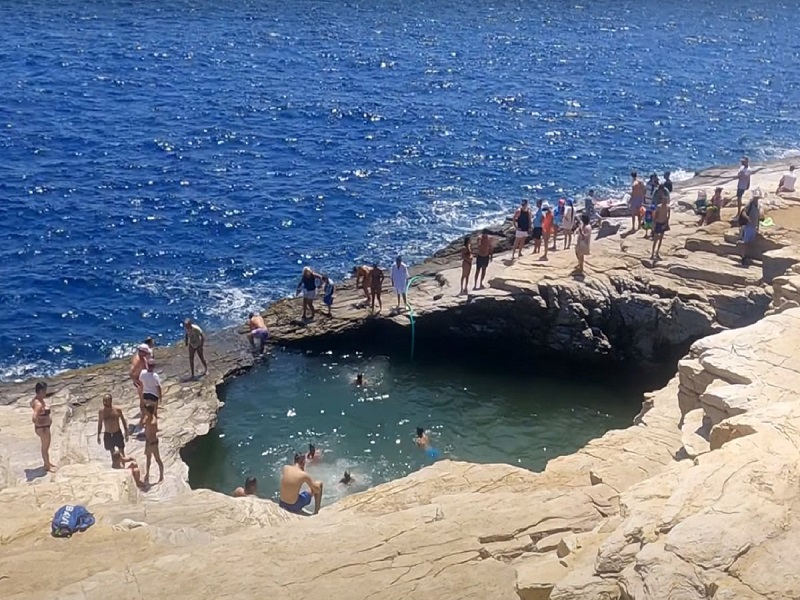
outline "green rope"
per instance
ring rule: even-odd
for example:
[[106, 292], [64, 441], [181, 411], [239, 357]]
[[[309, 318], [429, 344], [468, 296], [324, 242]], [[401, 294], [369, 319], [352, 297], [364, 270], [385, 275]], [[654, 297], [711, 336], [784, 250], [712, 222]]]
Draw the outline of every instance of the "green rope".
[[[409, 317], [411, 325], [411, 350], [410, 357], [413, 362], [415, 350], [415, 322], [413, 308], [407, 299], [407, 306], [409, 310]], [[409, 296], [409, 290], [413, 282], [418, 279], [425, 275], [418, 275], [413, 277], [407, 282], [406, 291], [406, 300]]]

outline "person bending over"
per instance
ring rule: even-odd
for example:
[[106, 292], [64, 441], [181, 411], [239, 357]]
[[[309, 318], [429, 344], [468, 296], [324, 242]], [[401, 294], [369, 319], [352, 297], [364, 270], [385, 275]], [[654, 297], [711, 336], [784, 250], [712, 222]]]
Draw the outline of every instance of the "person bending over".
[[[321, 505], [323, 486], [321, 482], [313, 480], [305, 471], [306, 458], [304, 453], [296, 453], [292, 464], [283, 467], [280, 485], [279, 506], [289, 512], [296, 514], [304, 514], [303, 509], [311, 504], [312, 496], [315, 502], [314, 515], [319, 512]], [[303, 485], [307, 486], [310, 490], [302, 490]]]

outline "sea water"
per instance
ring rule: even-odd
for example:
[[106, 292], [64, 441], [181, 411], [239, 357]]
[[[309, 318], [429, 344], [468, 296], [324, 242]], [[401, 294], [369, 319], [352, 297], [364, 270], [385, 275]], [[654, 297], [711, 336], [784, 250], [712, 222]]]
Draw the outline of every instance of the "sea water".
[[[189, 453], [190, 484], [229, 493], [249, 476], [257, 477], [260, 495], [276, 499], [281, 467], [291, 462], [295, 453], [307, 452], [309, 442], [322, 452], [320, 461], [308, 464], [307, 471], [324, 484], [326, 502], [404, 475], [444, 458], [483, 463], [505, 463], [540, 471], [549, 459], [572, 452], [609, 429], [628, 426], [639, 409], [642, 395], [630, 387], [599, 383], [592, 377], [582, 377], [579, 367], [568, 368], [555, 377], [552, 368], [533, 361], [501, 363], [462, 359], [435, 364], [391, 358], [333, 354], [308, 355], [278, 350], [254, 371], [232, 381], [223, 391], [225, 406], [220, 413], [218, 426]], [[427, 452], [415, 443], [416, 427], [425, 428], [432, 448]], [[350, 487], [338, 484], [347, 469], [356, 480]], [[364, 387], [354, 384], [357, 374], [364, 373]]]
[[464, 233], [506, 217], [521, 198], [579, 196], [590, 186], [614, 194], [627, 184], [629, 170], [693, 169], [736, 161], [743, 152], [757, 161], [795, 150], [800, 134], [799, 36], [791, 35], [797, 4], [757, 0], [695, 2], [518, 0], [461, 2], [455, 0], [321, 1], [218, 0], [214, 2], [106, 0], [63, 2], [20, 0], [0, 3], [0, 316], [0, 379], [20, 379], [126, 355], [144, 336], [155, 335], [161, 344], [181, 338], [180, 321], [191, 315], [207, 330], [243, 321], [248, 312], [292, 291], [304, 264], [342, 280], [355, 262], [391, 261], [398, 252], [414, 263]]

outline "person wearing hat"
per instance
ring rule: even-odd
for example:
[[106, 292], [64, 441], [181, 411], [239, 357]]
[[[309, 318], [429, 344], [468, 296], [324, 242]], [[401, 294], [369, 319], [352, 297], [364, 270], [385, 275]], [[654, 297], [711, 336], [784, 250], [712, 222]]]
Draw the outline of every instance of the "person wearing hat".
[[[139, 377], [141, 373], [146, 367], [146, 361], [152, 357], [152, 349], [150, 344], [145, 342], [138, 345], [137, 349], [132, 358], [129, 374], [132, 381], [136, 389], [140, 404], [143, 408], [141, 383]], [[151, 338], [147, 339], [152, 342]]]

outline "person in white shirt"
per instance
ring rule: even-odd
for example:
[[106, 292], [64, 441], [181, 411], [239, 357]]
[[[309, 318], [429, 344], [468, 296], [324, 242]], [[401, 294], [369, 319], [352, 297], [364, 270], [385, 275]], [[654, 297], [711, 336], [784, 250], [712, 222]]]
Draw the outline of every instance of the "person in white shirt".
[[400, 301], [402, 295], [404, 307], [408, 305], [407, 300], [406, 288], [409, 277], [408, 267], [402, 261], [402, 257], [398, 256], [395, 263], [392, 267], [391, 272], [391, 277], [392, 285], [397, 295], [397, 304], [398, 310], [401, 306]]
[[158, 375], [155, 371], [156, 364], [154, 360], [149, 360], [146, 365], [146, 369], [140, 374], [139, 378], [142, 385], [142, 396], [145, 406], [153, 406], [154, 413], [157, 413], [159, 403], [162, 397], [162, 391], [160, 379]]
[[775, 193], [781, 193], [785, 192], [789, 193], [795, 191], [795, 184], [797, 178], [795, 172], [795, 166], [790, 166], [788, 172], [783, 175], [778, 185], [777, 192]]

